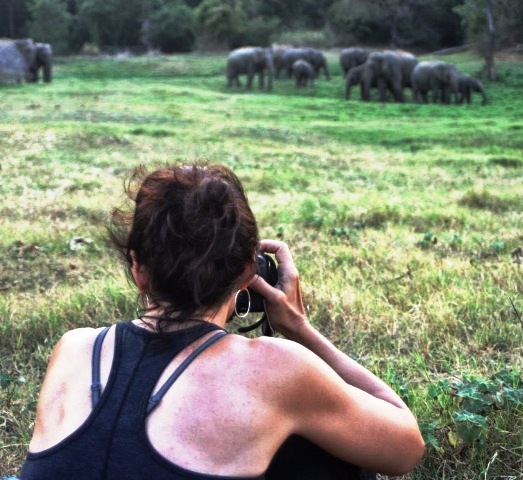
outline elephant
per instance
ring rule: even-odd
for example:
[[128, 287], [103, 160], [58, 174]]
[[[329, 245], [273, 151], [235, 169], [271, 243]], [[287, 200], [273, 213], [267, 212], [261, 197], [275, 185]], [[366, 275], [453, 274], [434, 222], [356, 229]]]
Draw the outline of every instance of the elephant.
[[411, 87], [411, 72], [418, 63], [417, 57], [409, 52], [387, 50], [382, 52], [374, 52], [370, 53], [364, 65], [361, 82], [362, 88], [362, 99], [366, 101], [370, 100], [370, 90], [374, 83], [374, 81], [379, 91], [380, 101], [387, 101], [388, 97], [387, 92], [390, 92], [396, 102], [405, 102], [403, 90], [407, 87]]
[[24, 79], [28, 82], [34, 82], [38, 81], [38, 72], [42, 68], [44, 72], [44, 81], [50, 82], [52, 77], [51, 71], [52, 65], [52, 48], [50, 44], [36, 43], [30, 38], [10, 40], [7, 39], [0, 40], [0, 81], [13, 81], [20, 84]]
[[456, 103], [458, 99], [458, 84], [459, 74], [455, 66], [446, 62], [437, 60], [420, 62], [414, 69], [411, 75], [411, 79], [413, 94], [413, 100], [418, 103], [420, 95], [423, 102], [427, 103], [429, 91], [432, 95], [432, 101], [435, 103], [439, 101], [446, 104], [450, 104], [453, 95]]
[[308, 62], [313, 68], [316, 76], [318, 76], [319, 72], [323, 69], [326, 79], [331, 80], [325, 55], [320, 51], [316, 49], [306, 47], [308, 48], [290, 48], [285, 51], [282, 58], [283, 68], [286, 70], [288, 79], [292, 77], [292, 66], [296, 60], [302, 59]]
[[463, 74], [458, 74], [458, 96], [457, 103], [463, 103], [465, 100], [467, 104], [471, 104], [471, 100], [472, 92], [480, 93], [482, 97], [482, 105], [486, 105], [488, 103], [488, 99], [483, 87], [482, 83], [478, 80], [467, 75]]
[[0, 81], [13, 81], [19, 83], [28, 76], [30, 66], [35, 62], [36, 48], [32, 39], [27, 38], [25, 39], [10, 40], [8, 39], [0, 40]]
[[265, 81], [265, 75], [267, 75], [268, 81], [267, 90], [272, 90], [273, 74], [273, 70], [272, 53], [270, 49], [258, 47], [241, 47], [230, 52], [228, 56], [226, 73], [227, 77], [227, 84], [229, 88], [234, 84], [239, 87], [241, 86], [239, 79], [239, 75], [243, 74], [247, 74], [247, 89], [251, 89], [254, 75], [258, 74], [259, 82], [259, 88], [263, 90]]
[[346, 48], [341, 51], [339, 59], [344, 78], [346, 78], [348, 71], [354, 67], [365, 63], [370, 53], [370, 51], [366, 49], [358, 47], [352, 47], [350, 48]]
[[296, 82], [296, 87], [305, 87], [307, 86], [312, 87], [315, 74], [313, 67], [306, 60], [298, 59], [293, 63], [292, 68], [292, 72]]
[[275, 78], [279, 78], [282, 69], [284, 69], [283, 57], [285, 53], [288, 49], [293, 47], [287, 46], [277, 46], [272, 48], [272, 52], [274, 75]]
[[43, 69], [43, 78], [44, 82], [48, 83], [52, 81], [52, 61], [53, 51], [51, 45], [47, 43], [36, 43], [35, 45], [36, 49], [34, 62], [29, 68], [27, 79], [30, 82], [38, 82], [40, 69]]
[[365, 65], [361, 64], [350, 69], [347, 74], [345, 78], [346, 83], [345, 86], [345, 98], [346, 100], [350, 99], [350, 91], [352, 86], [360, 84], [361, 90], [362, 98], [363, 100], [363, 85], [364, 71], [366, 76], [366, 80], [372, 89], [377, 87], [376, 78], [372, 69], [368, 69], [365, 73]]

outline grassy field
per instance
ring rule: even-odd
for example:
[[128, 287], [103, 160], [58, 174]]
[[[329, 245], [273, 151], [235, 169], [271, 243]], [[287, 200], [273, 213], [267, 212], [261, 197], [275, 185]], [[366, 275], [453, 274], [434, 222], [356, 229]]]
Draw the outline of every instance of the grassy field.
[[[351, 101], [343, 101], [344, 87], [335, 52], [329, 58], [333, 80], [318, 79], [313, 90], [297, 90], [289, 79], [276, 81], [272, 93], [225, 89], [225, 54], [129, 58], [57, 58], [54, 83], [48, 84], [0, 87], [0, 476], [17, 473], [31, 436], [37, 395], [51, 347], [66, 330], [79, 326], [98, 326], [133, 317], [136, 297], [113, 253], [105, 246], [105, 222], [113, 206], [120, 204], [122, 180], [132, 166], [204, 158], [233, 167], [244, 183], [264, 237], [280, 237], [290, 244], [300, 271], [310, 319], [341, 348], [392, 384], [416, 413], [428, 445], [426, 458], [408, 479], [523, 479], [523, 281], [522, 274], [523, 248], [523, 57], [500, 56], [497, 60], [499, 81], [485, 85], [491, 103], [482, 108], [478, 97], [471, 106], [363, 103], [355, 92]], [[468, 53], [444, 57], [465, 72], [477, 76], [482, 62]]]

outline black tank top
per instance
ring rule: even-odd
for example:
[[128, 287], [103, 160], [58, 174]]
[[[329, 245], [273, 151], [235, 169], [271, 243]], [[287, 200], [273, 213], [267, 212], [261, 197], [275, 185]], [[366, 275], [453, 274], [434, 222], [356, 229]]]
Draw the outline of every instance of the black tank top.
[[[194, 341], [210, 331], [221, 330], [218, 326], [208, 323], [160, 336], [137, 326], [130, 322], [116, 324], [114, 357], [108, 382], [99, 400], [86, 420], [77, 430], [56, 445], [42, 452], [28, 453], [21, 474], [21, 480], [143, 480], [190, 480], [229, 479], [240, 480], [247, 477], [232, 477], [208, 475], [193, 472], [177, 466], [159, 454], [151, 444], [147, 436], [145, 425], [147, 413], [155, 406], [150, 400], [157, 380], [174, 356]], [[262, 476], [248, 479], [264, 480]]]

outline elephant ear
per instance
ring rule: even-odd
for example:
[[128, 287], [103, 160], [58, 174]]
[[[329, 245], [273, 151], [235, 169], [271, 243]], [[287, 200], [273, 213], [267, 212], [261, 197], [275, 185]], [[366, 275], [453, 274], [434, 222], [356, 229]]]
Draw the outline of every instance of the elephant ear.
[[33, 65], [36, 59], [36, 46], [31, 38], [24, 39], [14, 40], [15, 47], [22, 56], [23, 57], [28, 68]]

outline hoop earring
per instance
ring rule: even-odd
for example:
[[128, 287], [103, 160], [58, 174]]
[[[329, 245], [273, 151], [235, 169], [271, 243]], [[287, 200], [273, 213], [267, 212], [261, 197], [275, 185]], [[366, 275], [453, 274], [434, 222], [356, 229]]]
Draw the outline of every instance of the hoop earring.
[[[235, 299], [234, 311], [236, 316], [240, 318], [244, 318], [245, 317], [249, 314], [251, 306], [251, 302], [250, 293], [248, 289], [242, 289], [244, 290], [239, 290], [236, 292]], [[238, 311], [238, 298], [241, 293], [246, 292], [247, 298], [247, 306], [246, 311], [242, 314], [241, 315]]]
[[[150, 303], [149, 300], [147, 293], [138, 293], [137, 296], [136, 307], [135, 311], [136, 309], [137, 318], [141, 318], [147, 311]], [[143, 301], [143, 297], [145, 297], [145, 302]], [[140, 309], [140, 305], [141, 303], [141, 307]]]

